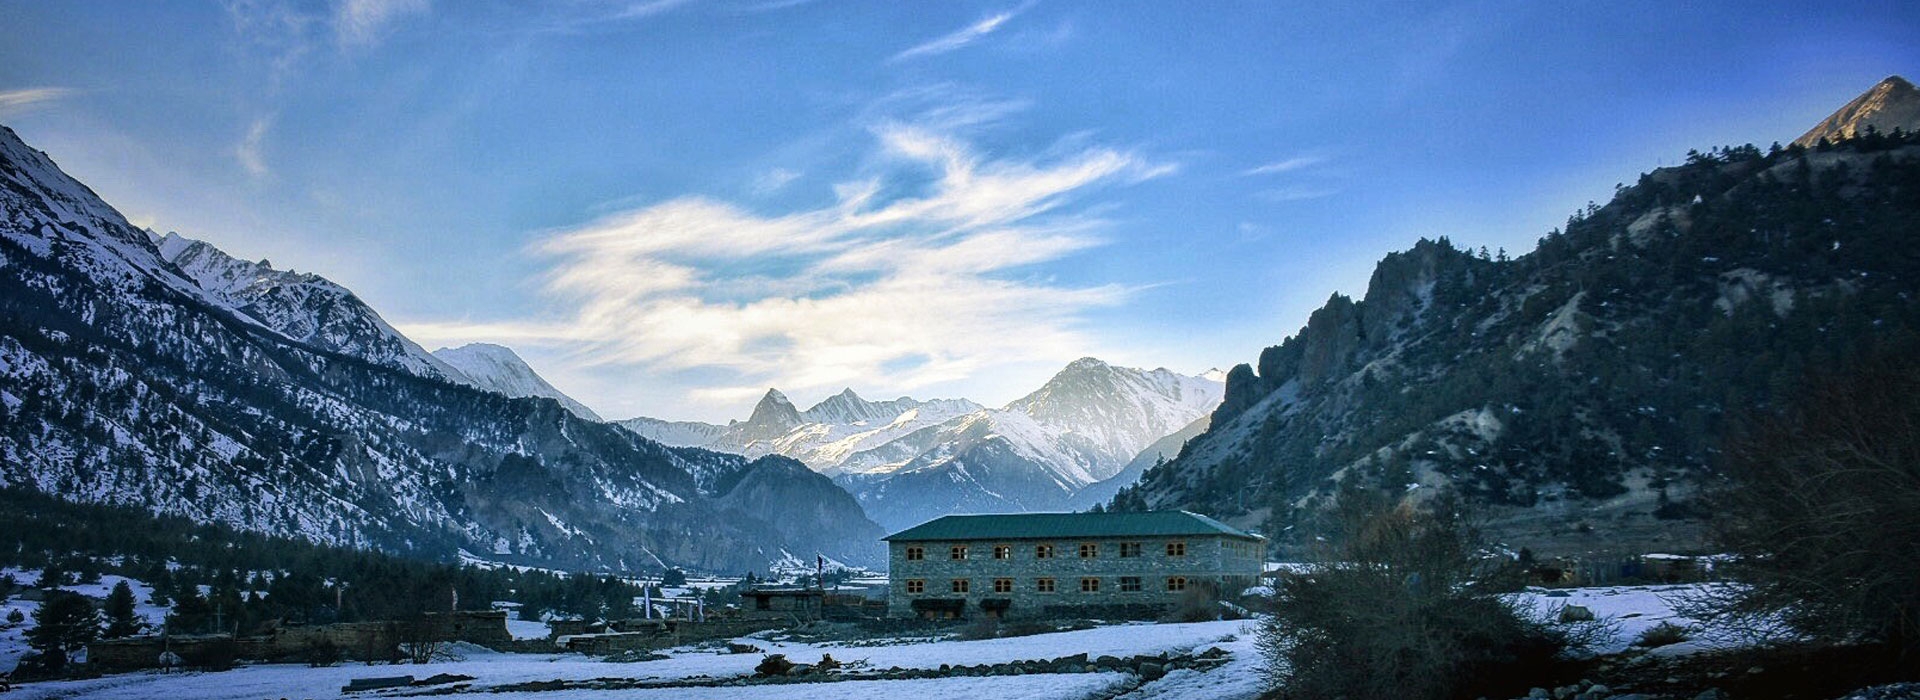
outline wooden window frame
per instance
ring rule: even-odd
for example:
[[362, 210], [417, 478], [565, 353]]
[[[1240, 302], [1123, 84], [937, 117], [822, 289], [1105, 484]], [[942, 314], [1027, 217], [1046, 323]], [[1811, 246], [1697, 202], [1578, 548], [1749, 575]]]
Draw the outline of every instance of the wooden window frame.
[[1079, 584], [1079, 589], [1081, 593], [1099, 593], [1101, 588], [1101, 581], [1099, 577], [1081, 577]]
[[966, 594], [970, 593], [970, 579], [964, 578], [958, 578], [950, 580], [950, 592], [954, 594]]
[[1170, 541], [1166, 543], [1165, 549], [1167, 557], [1182, 557], [1186, 556], [1188, 551], [1187, 542], [1183, 540], [1177, 541]]
[[925, 548], [922, 546], [907, 546], [904, 551], [904, 559], [907, 561], [920, 561], [925, 559]]
[[1187, 590], [1189, 583], [1187, 577], [1181, 576], [1174, 576], [1166, 578], [1166, 590], [1169, 592], [1181, 592]]
[[1078, 548], [1079, 558], [1086, 559], [1099, 558], [1099, 543], [1079, 543]]
[[992, 586], [993, 592], [997, 594], [1009, 594], [1014, 592], [1014, 579], [1010, 578], [994, 578]]
[[1119, 542], [1118, 556], [1122, 558], [1134, 558], [1142, 556], [1144, 550], [1143, 543], [1137, 542]]
[[905, 581], [905, 593], [913, 595], [925, 594], [925, 585], [926, 581], [923, 579], [909, 579]]
[[1056, 554], [1055, 545], [1049, 543], [1035, 544], [1035, 559], [1050, 559], [1055, 558]]
[[968, 559], [969, 549], [969, 545], [950, 545], [950, 560], [964, 560]]
[[1049, 594], [1057, 592], [1057, 582], [1055, 578], [1051, 577], [1041, 577], [1036, 579], [1036, 592]]
[[1012, 545], [994, 545], [992, 552], [993, 558], [997, 560], [1010, 560], [1012, 557]]
[[1122, 576], [1119, 580], [1119, 592], [1141, 592], [1143, 588], [1141, 577], [1135, 576]]

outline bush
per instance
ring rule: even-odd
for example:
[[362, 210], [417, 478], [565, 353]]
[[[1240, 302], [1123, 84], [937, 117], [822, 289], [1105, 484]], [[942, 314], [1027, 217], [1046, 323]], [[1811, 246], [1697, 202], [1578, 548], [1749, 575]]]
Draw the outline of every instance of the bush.
[[313, 668], [330, 667], [339, 664], [343, 659], [344, 655], [342, 649], [329, 639], [322, 638], [316, 640], [308, 645], [304, 653], [306, 663]]
[[1920, 366], [1909, 352], [1892, 352], [1860, 362], [1848, 371], [1817, 376], [1777, 414], [1757, 420], [1728, 444], [1723, 465], [1726, 483], [1713, 498], [1719, 517], [1715, 520], [1717, 541], [1736, 558], [1727, 570], [1747, 585], [1724, 587], [1706, 609], [1686, 611], [1719, 626], [1764, 633], [1779, 620], [1819, 642], [1878, 642], [1909, 652], [1920, 653], [1920, 558]]
[[1534, 685], [1547, 685], [1567, 667], [1562, 653], [1579, 644], [1573, 635], [1511, 605], [1499, 593], [1512, 568], [1475, 555], [1476, 532], [1450, 502], [1425, 511], [1406, 502], [1389, 506], [1379, 494], [1352, 492], [1342, 497], [1336, 541], [1313, 570], [1284, 579], [1276, 587], [1275, 612], [1263, 626], [1258, 646], [1271, 657], [1270, 677], [1284, 697], [1369, 699], [1390, 698], [1515, 697]]
[[1687, 641], [1691, 638], [1689, 630], [1685, 627], [1671, 622], [1663, 622], [1644, 631], [1634, 643], [1636, 646], [1655, 648]]
[[1216, 586], [1211, 581], [1193, 581], [1179, 597], [1173, 606], [1162, 619], [1168, 622], [1198, 622], [1222, 619], [1224, 609]]

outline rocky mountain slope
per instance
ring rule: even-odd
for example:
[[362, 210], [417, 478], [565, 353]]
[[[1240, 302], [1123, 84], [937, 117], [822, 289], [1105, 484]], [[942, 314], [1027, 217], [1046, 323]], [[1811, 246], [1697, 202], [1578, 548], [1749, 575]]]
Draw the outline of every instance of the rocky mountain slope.
[[359, 343], [388, 334], [349, 294], [320, 280], [221, 258], [177, 239], [166, 250], [8, 129], [0, 129], [0, 480], [78, 501], [122, 504], [320, 541], [442, 557], [463, 548], [505, 560], [556, 567], [643, 570], [669, 566], [732, 571], [761, 568], [793, 551], [821, 551], [846, 562], [876, 562], [879, 531], [849, 496], [825, 478], [784, 457], [758, 459], [661, 445], [614, 427], [580, 419], [551, 400], [508, 397], [437, 378], [415, 345]]
[[154, 241], [161, 257], [203, 290], [205, 297], [293, 340], [431, 378], [460, 380], [462, 374], [402, 335], [349, 290], [322, 277], [274, 268], [269, 261], [251, 262], [235, 258], [208, 243], [170, 232]]
[[1745, 415], [1764, 410], [1810, 371], [1841, 366], [1860, 349], [1914, 338], [1920, 330], [1920, 247], [1914, 246], [1914, 222], [1920, 221], [1920, 140], [1880, 135], [1767, 153], [1749, 146], [1693, 155], [1685, 165], [1655, 170], [1542, 239], [1536, 251], [1511, 260], [1428, 240], [1381, 260], [1361, 300], [1334, 294], [1300, 332], [1229, 372], [1225, 398], [1207, 431], [1112, 502], [1119, 509], [1187, 507], [1299, 542], [1313, 533], [1314, 517], [1344, 489], [1383, 489], [1394, 494], [1460, 491], [1485, 507], [1498, 534], [1540, 551], [1687, 547], [1693, 541], [1697, 487], [1712, 471], [1720, 442]]
[[1887, 78], [1840, 109], [1794, 141], [1795, 145], [1811, 149], [1824, 140], [1839, 141], [1862, 135], [1870, 128], [1882, 134], [1890, 134], [1897, 129], [1910, 133], [1920, 130], [1920, 90], [1904, 78], [1896, 75]]
[[581, 418], [594, 421], [604, 421], [601, 417], [589, 408], [552, 386], [511, 349], [503, 346], [485, 343], [472, 343], [456, 348], [439, 348], [430, 355], [458, 372], [450, 378], [461, 383], [513, 397], [541, 397], [555, 399], [565, 408]]

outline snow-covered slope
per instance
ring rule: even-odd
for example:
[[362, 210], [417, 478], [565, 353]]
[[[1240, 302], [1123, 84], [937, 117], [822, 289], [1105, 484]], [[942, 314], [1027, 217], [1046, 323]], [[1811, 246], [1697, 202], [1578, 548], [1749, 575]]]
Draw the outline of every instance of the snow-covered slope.
[[[756, 569], [785, 552], [818, 550], [857, 564], [876, 560], [878, 527], [864, 518], [853, 499], [825, 478], [784, 457], [757, 459], [661, 445], [607, 425], [579, 419], [551, 401], [512, 398], [433, 378], [362, 355], [370, 345], [327, 346], [329, 324], [283, 306], [265, 265], [248, 274], [207, 254], [186, 266], [205, 273], [206, 287], [163, 256], [155, 241], [7, 129], [0, 128], [0, 485], [31, 488], [75, 501], [117, 504], [329, 543], [447, 557], [460, 548], [545, 566], [631, 570], [669, 565], [711, 570]], [[311, 279], [282, 279], [342, 308], [351, 295]], [[176, 242], [175, 258], [193, 246]], [[289, 314], [257, 312], [266, 305]]]
[[458, 371], [457, 381], [479, 388], [515, 397], [541, 397], [554, 399], [574, 414], [588, 420], [602, 421], [601, 416], [551, 385], [512, 350], [503, 346], [485, 343], [474, 343], [455, 348], [439, 348], [430, 355]]
[[904, 461], [887, 460], [907, 452], [884, 445], [846, 460], [860, 469], [843, 469], [842, 483], [855, 493], [870, 516], [889, 529], [906, 527], [942, 515], [957, 513], [1054, 510], [1066, 508], [1078, 492], [1117, 475], [1148, 446], [1191, 425], [1218, 406], [1224, 388], [1220, 383], [1163, 369], [1143, 370], [1113, 366], [1092, 357], [1071, 362], [1038, 390], [999, 409], [975, 412], [894, 442], [918, 448]]
[[159, 254], [204, 291], [206, 296], [293, 340], [428, 377], [460, 381], [460, 374], [391, 327], [380, 316], [346, 288], [317, 275], [275, 269], [268, 261], [251, 262], [235, 258], [210, 244], [170, 232], [155, 241]]
[[1111, 481], [1148, 446], [1195, 423], [1219, 406], [1224, 384], [1210, 376], [1185, 376], [1166, 369], [1143, 370], [1114, 366], [1092, 357], [1069, 363], [1039, 389], [996, 410], [963, 399], [866, 401], [850, 388], [802, 412], [778, 390], [768, 390], [747, 420], [721, 425], [639, 418], [615, 423], [666, 444], [692, 445], [749, 456], [780, 455], [795, 458], [852, 490], [872, 518], [892, 529], [950, 513], [1053, 510], [1069, 507], [1078, 492], [1102, 481], [1105, 495], [1131, 482]]

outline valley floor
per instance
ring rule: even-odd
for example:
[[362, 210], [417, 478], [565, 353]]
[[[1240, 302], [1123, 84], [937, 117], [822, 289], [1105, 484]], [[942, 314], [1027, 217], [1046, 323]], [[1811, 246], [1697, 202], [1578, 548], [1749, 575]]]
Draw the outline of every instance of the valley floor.
[[[984, 697], [1007, 698], [1250, 699], [1264, 690], [1263, 659], [1255, 643], [1259, 622], [1248, 620], [1174, 624], [1121, 624], [1082, 630], [974, 641], [921, 637], [815, 642], [772, 641], [762, 634], [735, 640], [802, 664], [816, 663], [826, 654], [847, 665], [844, 673], [871, 674], [895, 669], [931, 669], [1053, 659], [1085, 652], [1088, 657], [1197, 654], [1216, 647], [1227, 653], [1225, 665], [1210, 670], [1178, 669], [1147, 683], [1134, 674], [1115, 672], [1033, 673], [1017, 675], [845, 680], [762, 685], [705, 687], [643, 687], [671, 683], [710, 684], [738, 683], [752, 677], [762, 653], [731, 654], [713, 644], [667, 650], [663, 660], [614, 662], [573, 654], [509, 654], [458, 644], [461, 658], [421, 666], [345, 664], [325, 669], [286, 664], [250, 665], [222, 673], [132, 673], [85, 680], [26, 684], [7, 697], [24, 699], [193, 697], [206, 699], [350, 697], [394, 697], [429, 693], [507, 698], [819, 698]], [[1597, 651], [1606, 655], [1627, 649], [1646, 630], [1662, 622], [1689, 623], [1674, 610], [1674, 603], [1700, 590], [1694, 586], [1640, 586], [1528, 591], [1517, 595], [1547, 615], [1567, 604], [1583, 605], [1612, 625]], [[473, 680], [451, 685], [346, 694], [340, 691], [351, 679], [405, 675], [423, 678], [439, 674], [473, 676]], [[1682, 656], [1734, 644], [1697, 633], [1695, 639], [1649, 652]]]

